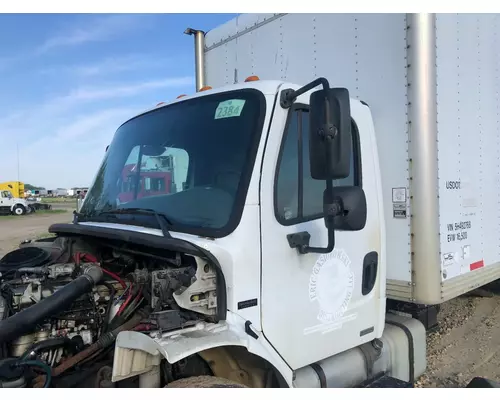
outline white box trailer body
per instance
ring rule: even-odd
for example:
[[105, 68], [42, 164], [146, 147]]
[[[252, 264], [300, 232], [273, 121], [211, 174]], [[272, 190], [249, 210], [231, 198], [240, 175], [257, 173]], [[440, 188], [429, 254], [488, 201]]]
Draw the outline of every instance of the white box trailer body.
[[67, 189], [57, 189], [54, 191], [53, 192], [56, 197], [65, 197], [69, 194], [68, 193]]
[[[205, 84], [215, 87], [242, 81], [251, 74], [263, 79], [277, 79], [305, 85], [316, 77], [326, 77], [332, 86], [347, 87], [351, 96], [368, 103], [374, 118], [382, 178], [387, 250], [387, 296], [391, 299], [420, 304], [438, 304], [490, 282], [500, 277], [500, 134], [499, 130], [500, 44], [497, 36], [499, 16], [491, 14], [437, 14], [433, 19], [433, 35], [412, 31], [410, 14], [248, 14], [239, 17], [207, 33], [205, 40]], [[411, 66], [416, 57], [426, 57], [434, 72], [430, 75]]]

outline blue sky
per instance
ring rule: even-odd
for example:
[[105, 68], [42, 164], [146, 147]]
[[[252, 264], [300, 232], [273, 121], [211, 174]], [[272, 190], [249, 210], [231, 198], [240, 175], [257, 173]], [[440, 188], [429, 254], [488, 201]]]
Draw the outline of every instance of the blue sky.
[[89, 185], [116, 128], [127, 119], [161, 101], [169, 101], [179, 94], [194, 92], [194, 61], [193, 38], [182, 33], [188, 27], [207, 31], [233, 18], [237, 14], [186, 14], [112, 15], [107, 14], [31, 15], [1, 14], [0, 22], [0, 181], [18, 180], [16, 147], [19, 146], [20, 179], [26, 183], [52, 188]]

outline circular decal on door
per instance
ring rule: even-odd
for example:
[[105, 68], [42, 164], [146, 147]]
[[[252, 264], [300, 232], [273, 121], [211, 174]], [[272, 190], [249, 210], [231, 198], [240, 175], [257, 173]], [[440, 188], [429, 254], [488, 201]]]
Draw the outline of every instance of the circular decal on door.
[[352, 296], [354, 284], [354, 275], [351, 269], [351, 261], [343, 249], [334, 249], [331, 253], [322, 255], [318, 259], [313, 267], [309, 282], [309, 297], [311, 302], [317, 302], [319, 307], [317, 319], [323, 323], [331, 323], [336, 321], [342, 317], [348, 308]]

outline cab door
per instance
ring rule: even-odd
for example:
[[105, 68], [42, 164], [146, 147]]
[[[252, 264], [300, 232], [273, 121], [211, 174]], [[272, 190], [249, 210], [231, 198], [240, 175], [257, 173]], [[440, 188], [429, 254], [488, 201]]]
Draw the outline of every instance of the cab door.
[[380, 188], [373, 131], [369, 109], [358, 102], [352, 102], [352, 148], [350, 177], [335, 181], [334, 185], [359, 185], [364, 189], [367, 201], [367, 221], [364, 230], [353, 232], [335, 231], [335, 249], [329, 254], [301, 254], [290, 246], [287, 235], [304, 231], [311, 235], [310, 246], [327, 247], [327, 232], [323, 218], [323, 193], [326, 182], [313, 180], [310, 175], [309, 158], [309, 116], [308, 97], [302, 96], [291, 109], [285, 110], [277, 104], [264, 157], [261, 184], [262, 288], [262, 327], [266, 337], [292, 369], [297, 369], [364, 343], [382, 334], [385, 309], [385, 276], [380, 273], [380, 259], [382, 251], [381, 234], [382, 224], [377, 194]]
[[0, 215], [9, 214], [10, 214], [11, 208], [10, 210], [11, 203], [9, 195], [8, 197], [9, 192], [5, 191], [0, 191]]
[[10, 206], [12, 202], [11, 201], [11, 196], [9, 191], [0, 191], [0, 205], [4, 206]]

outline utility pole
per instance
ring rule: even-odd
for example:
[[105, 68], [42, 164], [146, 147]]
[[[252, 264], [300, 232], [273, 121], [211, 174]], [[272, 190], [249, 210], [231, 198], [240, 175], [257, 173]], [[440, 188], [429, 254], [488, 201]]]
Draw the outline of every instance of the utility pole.
[[17, 141], [16, 145], [17, 149], [17, 181], [20, 182], [20, 166], [19, 149], [19, 144]]

